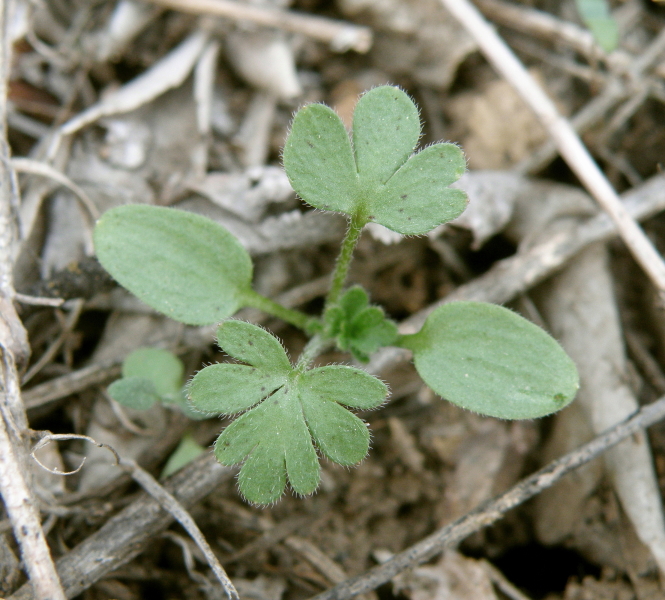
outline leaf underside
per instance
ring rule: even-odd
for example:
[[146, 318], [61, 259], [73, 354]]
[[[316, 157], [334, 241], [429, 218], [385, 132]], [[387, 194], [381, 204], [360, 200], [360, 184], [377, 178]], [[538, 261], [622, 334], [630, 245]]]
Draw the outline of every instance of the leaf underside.
[[97, 256], [104, 268], [124, 287], [153, 308], [178, 321], [193, 325], [211, 324], [233, 315], [243, 304], [243, 297], [251, 287], [252, 265], [249, 255], [236, 238], [220, 225], [202, 216], [169, 208], [141, 205], [124, 205], [103, 213], [95, 228], [94, 239]]
[[559, 410], [573, 400], [578, 388], [578, 374], [573, 362], [555, 340], [540, 328], [507, 309], [496, 305], [474, 302], [453, 302], [439, 307], [429, 316], [420, 332], [404, 338], [404, 345], [413, 350], [415, 366], [423, 379], [435, 392], [454, 404], [481, 414], [506, 419], [527, 419], [541, 417]]
[[464, 173], [466, 166], [464, 155], [455, 144], [437, 143], [414, 155], [421, 129], [417, 107], [404, 92], [392, 86], [381, 86], [371, 90], [361, 97], [355, 109], [353, 121], [353, 147], [340, 118], [329, 108], [320, 104], [307, 105], [296, 114], [284, 148], [283, 158], [285, 170], [293, 187], [303, 200], [316, 208], [360, 216], [367, 221], [376, 222], [404, 235], [420, 235], [460, 215], [466, 207], [467, 197], [461, 190], [453, 190], [448, 187]]

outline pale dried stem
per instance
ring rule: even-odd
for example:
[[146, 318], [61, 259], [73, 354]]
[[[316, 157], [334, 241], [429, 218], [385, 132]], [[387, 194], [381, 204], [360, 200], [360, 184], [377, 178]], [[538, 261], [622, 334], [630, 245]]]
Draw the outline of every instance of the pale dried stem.
[[242, 3], [229, 0], [150, 0], [155, 4], [183, 12], [212, 15], [238, 20], [250, 21], [258, 25], [277, 28], [294, 33], [299, 33], [320, 41], [328, 43], [333, 51], [343, 52], [351, 49], [361, 53], [367, 52], [372, 44], [372, 31], [368, 28], [345, 22], [262, 6]]
[[665, 264], [644, 232], [630, 216], [621, 202], [617, 194], [592, 158], [568, 120], [560, 114], [553, 101], [549, 98], [524, 66], [477, 10], [468, 0], [441, 0], [442, 4], [459, 20], [475, 40], [489, 61], [513, 87], [531, 109], [552, 138], [561, 155], [589, 192], [614, 221], [622, 238], [635, 258], [655, 285], [661, 297], [665, 300]]
[[64, 595], [42, 528], [39, 514], [24, 476], [26, 472], [26, 459], [21, 435], [27, 427], [27, 420], [21, 400], [18, 371], [16, 361], [27, 359], [28, 347], [25, 331], [12, 305], [14, 294], [13, 285], [12, 258], [14, 226], [12, 216], [17, 204], [16, 178], [10, 164], [10, 150], [7, 138], [6, 113], [7, 84], [11, 61], [11, 41], [8, 34], [13, 5], [10, 1], [0, 2], [0, 302], [2, 309], [0, 313], [0, 388], [2, 392], [0, 399], [0, 491], [34, 591], [34, 596], [40, 600], [64, 600]]
[[[198, 546], [216, 577], [222, 586], [229, 600], [239, 600], [238, 593], [192, 517], [180, 502], [161, 485], [146, 471], [131, 459], [125, 459], [110, 445], [98, 442], [86, 435], [72, 434], [53, 434], [47, 433], [32, 450], [33, 458], [36, 450], [41, 448], [53, 441], [78, 439], [87, 441], [99, 447], [105, 448], [113, 454], [116, 464], [131, 474], [132, 478], [153, 498], [179, 522]], [[82, 465], [75, 471], [67, 473], [62, 473], [48, 469], [39, 463], [44, 468], [51, 473], [61, 475], [69, 475], [78, 471]]]

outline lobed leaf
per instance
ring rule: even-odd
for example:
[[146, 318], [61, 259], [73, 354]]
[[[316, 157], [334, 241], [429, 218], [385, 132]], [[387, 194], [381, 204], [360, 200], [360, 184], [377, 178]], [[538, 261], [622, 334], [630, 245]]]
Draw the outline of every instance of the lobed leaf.
[[318, 487], [320, 469], [314, 443], [332, 460], [344, 465], [354, 464], [365, 456], [369, 445], [369, 433], [364, 423], [340, 404], [358, 408], [374, 408], [385, 401], [387, 389], [383, 383], [364, 371], [343, 365], [326, 366], [301, 373], [292, 367], [280, 342], [268, 332], [254, 325], [240, 321], [226, 321], [219, 327], [218, 342], [224, 351], [250, 365], [226, 363], [211, 365], [200, 371], [191, 381], [188, 390], [193, 408], [203, 411], [228, 414], [245, 411], [222, 432], [215, 444], [215, 456], [223, 464], [228, 466], [243, 462], [238, 478], [239, 490], [251, 502], [262, 504], [273, 502], [281, 496], [287, 481], [296, 494], [311, 494]]
[[188, 388], [188, 392], [192, 406], [197, 410], [210, 414], [218, 414], [231, 415], [247, 410], [271, 394], [286, 383], [286, 376], [264, 371], [252, 366], [226, 363], [218, 363], [206, 367], [197, 373], [191, 381]]
[[330, 308], [326, 311], [325, 319], [329, 335], [336, 338], [338, 347], [343, 350], [351, 352], [357, 360], [367, 362], [371, 354], [381, 347], [393, 344], [397, 338], [398, 333], [395, 323], [385, 317], [383, 310], [376, 306], [369, 305], [369, 299], [365, 291], [360, 286], [354, 286], [345, 292], [337, 305]]
[[332, 109], [320, 104], [311, 104], [298, 111], [294, 119], [283, 150], [283, 164], [290, 182], [297, 194], [307, 203], [316, 208], [350, 214], [354, 211], [358, 193], [358, 177], [353, 153], [348, 135], [340, 118]]
[[452, 190], [447, 187], [459, 178], [466, 168], [464, 155], [456, 145], [439, 143], [412, 156], [420, 135], [420, 122], [416, 106], [404, 92], [392, 86], [382, 86], [369, 91], [358, 101], [353, 120], [353, 150], [341, 119], [330, 108], [317, 104], [306, 106], [296, 114], [283, 153], [284, 167], [293, 187], [303, 200], [316, 208], [346, 213], [366, 222], [375, 221], [401, 234], [414, 235], [423, 234], [442, 223], [456, 218], [466, 208], [466, 195], [460, 190]]
[[146, 378], [140, 377], [124, 377], [121, 379], [117, 380], [110, 385], [107, 390], [110, 396], [122, 405], [138, 410], [147, 410], [156, 402], [160, 400], [160, 396], [157, 391], [153, 382]]
[[415, 149], [421, 134], [421, 125], [417, 107], [405, 93], [396, 87], [382, 85], [367, 92], [358, 100], [353, 117], [353, 145], [358, 173], [363, 182], [375, 185], [384, 184], [409, 158]]
[[336, 463], [347, 466], [355, 464], [364, 459], [368, 452], [370, 436], [367, 426], [362, 420], [334, 401], [324, 401], [309, 394], [303, 394], [301, 397], [303, 410], [308, 428], [322, 453]]
[[340, 403], [350, 407], [365, 410], [376, 408], [385, 402], [388, 391], [387, 386], [377, 378], [362, 370], [344, 365], [328, 365], [307, 371], [302, 375], [300, 391], [301, 396], [313, 402], [324, 401]]
[[162, 398], [172, 399], [180, 395], [183, 383], [184, 366], [180, 360], [170, 352], [162, 349], [145, 347], [137, 349], [129, 354], [123, 362], [122, 373], [124, 378], [140, 377], [150, 380], [153, 384], [158, 395]]
[[275, 501], [283, 494], [287, 476], [291, 488], [298, 494], [310, 494], [318, 487], [320, 469], [317, 456], [301, 410], [297, 394], [292, 388], [284, 387], [258, 406], [236, 419], [220, 436], [215, 445], [215, 454], [222, 464], [231, 465], [246, 459], [240, 471], [238, 481], [241, 493], [250, 501], [259, 504], [265, 504]]
[[396, 232], [406, 235], [418, 235], [429, 231], [442, 223], [448, 222], [458, 217], [466, 208], [468, 201], [466, 194], [462, 190], [448, 188], [466, 171], [466, 161], [462, 152], [455, 144], [439, 143], [428, 147], [409, 159], [379, 191], [369, 209], [373, 220]]
[[232, 315], [244, 304], [243, 297], [251, 288], [252, 264], [249, 255], [236, 238], [220, 225], [202, 216], [169, 208], [141, 205], [124, 205], [105, 212], [95, 226], [94, 239], [97, 256], [104, 268], [122, 285], [148, 305], [174, 319], [190, 325], [212, 324]]
[[413, 350], [415, 366], [423, 379], [435, 392], [454, 404], [481, 414], [507, 419], [527, 419], [540, 417], [559, 410], [572, 401], [578, 388], [578, 375], [574, 364], [557, 342], [543, 330], [509, 310], [492, 304], [472, 302], [453, 302], [439, 307], [429, 316], [420, 332], [403, 338], [403, 345]]
[[258, 326], [240, 320], [228, 320], [220, 325], [217, 332], [218, 345], [230, 356], [236, 359], [268, 372], [274, 373], [285, 374], [291, 371], [291, 364], [283, 347], [277, 338]]

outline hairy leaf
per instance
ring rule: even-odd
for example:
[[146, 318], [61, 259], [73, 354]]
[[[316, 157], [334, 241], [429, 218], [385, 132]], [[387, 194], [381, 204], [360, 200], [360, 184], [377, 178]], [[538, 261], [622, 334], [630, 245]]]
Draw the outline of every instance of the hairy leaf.
[[554, 339], [535, 325], [509, 310], [492, 304], [472, 302], [453, 302], [439, 307], [429, 316], [420, 332], [402, 338], [403, 345], [413, 350], [415, 366], [423, 379], [433, 390], [447, 400], [459, 406], [485, 415], [508, 419], [529, 419], [543, 416], [559, 410], [573, 399], [578, 388], [578, 373], [572, 361]]
[[265, 330], [255, 325], [237, 320], [230, 320], [221, 324], [217, 332], [217, 338], [219, 346], [232, 357], [240, 361], [245, 362], [263, 370], [269, 372], [285, 374], [291, 370], [291, 365], [287, 355], [279, 340]]
[[384, 384], [364, 371], [347, 366], [333, 365], [302, 372], [292, 367], [280, 342], [260, 327], [239, 321], [227, 321], [220, 327], [218, 339], [221, 349], [249, 365], [223, 363], [206, 367], [193, 378], [188, 390], [192, 406], [199, 410], [224, 414], [231, 414], [250, 409], [233, 421], [220, 435], [215, 445], [215, 453], [221, 464], [232, 465], [244, 461], [238, 479], [240, 491], [251, 502], [265, 505], [281, 497], [287, 481], [296, 494], [311, 494], [318, 487], [320, 469], [314, 443], [332, 460], [344, 465], [355, 464], [367, 454], [369, 433], [364, 422], [343, 407], [374, 408], [385, 400], [387, 389]]
[[286, 383], [286, 376], [263, 371], [252, 366], [226, 363], [219, 363], [206, 367], [197, 373], [189, 385], [189, 395], [195, 399], [194, 405], [196, 409], [208, 414], [225, 414], [230, 415], [245, 411]]
[[466, 196], [462, 191], [448, 189], [449, 185], [462, 175], [466, 167], [463, 152], [453, 144], [439, 143], [413, 155], [420, 135], [420, 122], [416, 106], [404, 92], [392, 86], [381, 86], [369, 91], [358, 101], [353, 120], [353, 150], [340, 118], [330, 109], [322, 105], [309, 105], [297, 113], [285, 145], [283, 156], [285, 170], [293, 187], [303, 200], [316, 208], [346, 213], [367, 222], [375, 221], [399, 233], [413, 235], [423, 234], [442, 223], [456, 218], [466, 208]]
[[369, 305], [369, 299], [366, 292], [360, 286], [354, 286], [344, 293], [340, 299], [338, 305], [331, 307], [326, 313], [325, 318], [329, 335], [336, 338], [339, 348], [351, 352], [358, 361], [367, 362], [370, 355], [381, 347], [393, 344], [397, 338], [397, 327], [394, 322], [386, 318], [381, 307]]
[[252, 264], [249, 255], [236, 238], [220, 225], [202, 216], [169, 208], [141, 205], [123, 205], [104, 213], [95, 227], [94, 238], [97, 256], [104, 268], [122, 285], [151, 307], [178, 321], [194, 325], [212, 324], [232, 315], [244, 304], [243, 297], [250, 289], [252, 276]]

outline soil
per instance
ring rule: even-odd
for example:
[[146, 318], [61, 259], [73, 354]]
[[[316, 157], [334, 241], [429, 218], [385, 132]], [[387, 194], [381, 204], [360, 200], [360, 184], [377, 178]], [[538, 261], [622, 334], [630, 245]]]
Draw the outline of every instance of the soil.
[[[84, 435], [109, 446], [157, 478], [185, 434], [202, 446], [204, 453], [163, 484], [185, 505], [243, 599], [300, 600], [340, 585], [327, 598], [350, 598], [349, 578], [368, 581], [369, 571], [509, 489], [541, 467], [573, 450], [665, 394], [665, 329], [657, 290], [614, 230], [584, 239], [584, 227], [603, 222], [602, 211], [549, 141], [550, 135], [507, 81], [497, 74], [470, 34], [436, 0], [265, 1], [241, 4], [264, 14], [283, 13], [279, 27], [268, 27], [243, 13], [211, 14], [205, 3], [55, 0], [36, 4], [17, 0], [5, 33], [13, 43], [5, 106], [9, 150], [20, 188], [2, 198], [14, 224], [10, 266], [16, 309], [29, 339], [29, 358], [14, 349], [22, 385], [23, 437], [32, 445], [49, 433]], [[288, 494], [270, 507], [251, 506], [238, 494], [234, 470], [215, 466], [208, 450], [226, 421], [192, 420], [161, 404], [143, 412], [121, 407], [105, 392], [129, 352], [144, 345], [168, 349], [182, 358], [187, 376], [224, 357], [214, 345], [214, 327], [184, 327], [151, 310], [115, 284], [95, 260], [90, 234], [97, 216], [119, 204], [144, 203], [187, 209], [214, 218], [237, 236], [255, 259], [255, 288], [311, 315], [320, 312], [344, 227], [343, 218], [311, 210], [296, 198], [281, 169], [280, 153], [293, 112], [306, 102], [326, 102], [348, 123], [360, 93], [384, 82], [401, 86], [420, 105], [425, 144], [444, 139], [461, 145], [471, 171], [460, 184], [470, 194], [470, 209], [458, 220], [419, 238], [403, 238], [379, 227], [367, 229], [356, 252], [348, 283], [359, 284], [407, 331], [437, 302], [462, 298], [504, 303], [552, 332], [578, 364], [582, 383], [579, 399], [561, 413], [538, 421], [501, 421], [472, 414], [443, 401], [424, 385], [407, 357], [382, 353], [367, 366], [391, 386], [389, 402], [379, 410], [361, 413], [373, 432], [370, 454], [358, 467], [343, 468], [324, 460], [321, 487], [309, 498]], [[563, 477], [554, 487], [478, 525], [462, 537], [361, 590], [366, 600], [642, 600], [664, 598], [665, 530], [661, 501], [665, 485], [665, 424], [660, 422]], [[643, 229], [658, 250], [665, 253], [665, 179], [662, 174], [665, 151], [665, 8], [651, 0], [609, 1], [620, 35], [618, 48], [607, 55], [592, 41], [571, 0], [481, 0], [477, 4], [581, 138], [622, 200], [639, 199]], [[24, 468], [67, 597], [106, 600], [223, 598], [224, 592], [195, 542], [114, 462], [109, 452], [79, 438], [46, 444], [36, 455], [54, 474], [27, 457]], [[0, 514], [0, 597], [33, 599], [15, 530], [22, 524], [6, 511]], [[263, 325], [281, 338], [294, 358], [307, 341], [294, 327], [252, 310], [237, 316]], [[353, 364], [350, 355], [331, 351], [317, 360]]]

